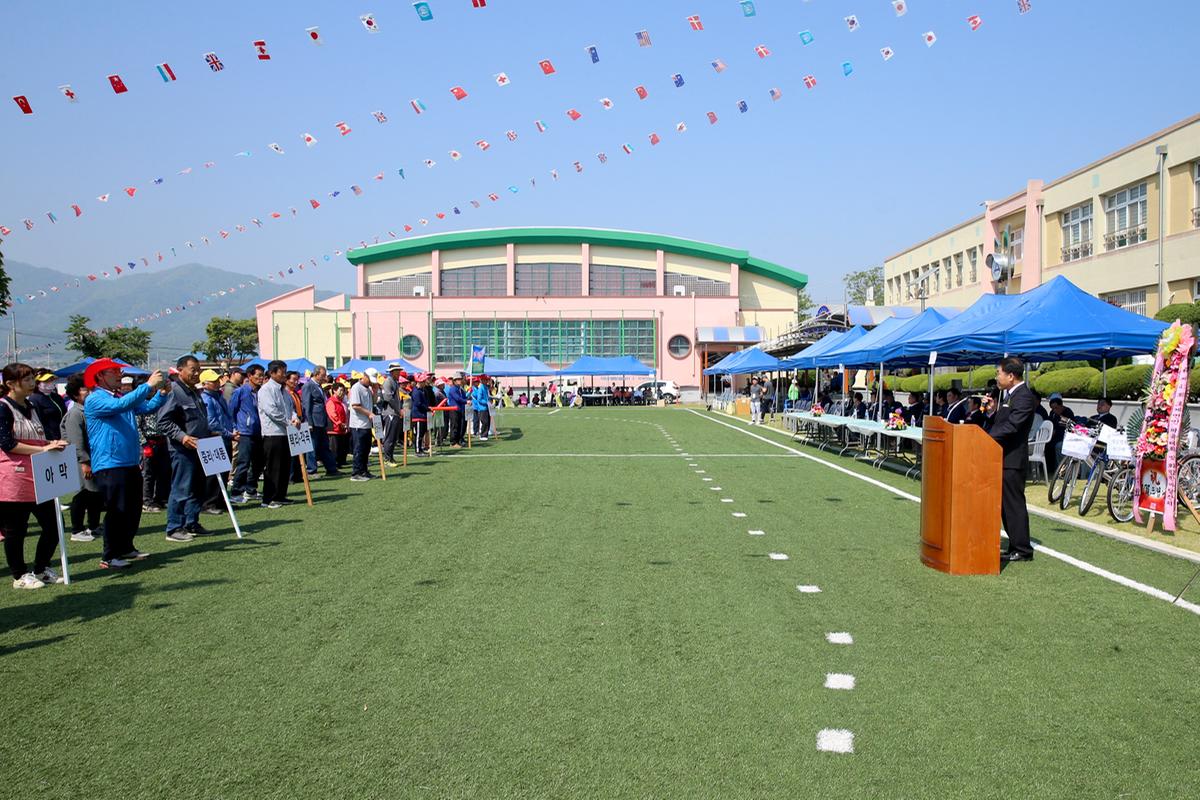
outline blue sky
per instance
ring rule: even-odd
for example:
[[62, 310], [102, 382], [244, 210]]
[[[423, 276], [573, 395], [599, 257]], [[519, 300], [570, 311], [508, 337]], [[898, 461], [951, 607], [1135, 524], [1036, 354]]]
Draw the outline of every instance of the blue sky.
[[[841, 300], [841, 277], [976, 213], [982, 200], [1007, 196], [1032, 178], [1050, 179], [1198, 111], [1193, 81], [1200, 3], [1175, 0], [1147, 3], [1032, 0], [1032, 13], [1018, 16], [1016, 0], [912, 0], [907, 15], [896, 18], [890, 0], [757, 0], [757, 16], [745, 19], [736, 0], [625, 2], [494, 0], [475, 10], [469, 0], [430, 0], [435, 19], [422, 23], [409, 2], [103, 3], [8, 1], [0, 37], [0, 151], [5, 155], [0, 223], [14, 229], [2, 247], [7, 258], [77, 273], [93, 272], [176, 247], [181, 258], [252, 274], [278, 270], [410, 223], [420, 232], [517, 225], [577, 225], [655, 231], [738, 247], [808, 274], [817, 300]], [[354, 268], [337, 258], [314, 271], [320, 288], [350, 290]], [[179, 80], [163, 84], [154, 66], [168, 61]], [[119, 73], [130, 91], [115, 96], [105, 77]], [[259, 62], [250, 43], [265, 38], [272, 60]], [[192, 252], [181, 246], [203, 235], [218, 243]], [[23, 116], [11, 96], [27, 95], [36, 113]], [[373, 12], [380, 32], [368, 34], [357, 17]], [[319, 25], [326, 44], [314, 47], [304, 30]], [[203, 61], [215, 51], [226, 68], [213, 74]], [[57, 91], [70, 83], [81, 100], [69, 105]], [[411, 98], [423, 99], [429, 111], [417, 117], [408, 106]], [[639, 48], [634, 33], [648, 29], [654, 46]], [[557, 74], [543, 76], [537, 61], [550, 58]], [[705, 30], [694, 33], [685, 20], [699, 13]], [[861, 28], [852, 34], [842, 19], [856, 14]], [[974, 33], [965, 20], [974, 13], [984, 20]], [[501, 89], [491, 77], [500, 71], [512, 81]], [[587, 45], [599, 47], [600, 63], [590, 63]], [[719, 75], [709, 65], [717, 57], [729, 66]], [[931, 49], [921, 39], [927, 29], [938, 35]], [[452, 98], [453, 85], [467, 89], [465, 101]], [[85, 215], [74, 220], [69, 204], [79, 202]], [[320, 141], [310, 149], [301, 140], [307, 131]], [[761, 43], [773, 54], [762, 60], [753, 51]], [[819, 84], [807, 91], [802, 78], [811, 73]], [[879, 54], [884, 45], [896, 52], [886, 64]], [[353, 129], [346, 137], [334, 128], [342, 120]]]

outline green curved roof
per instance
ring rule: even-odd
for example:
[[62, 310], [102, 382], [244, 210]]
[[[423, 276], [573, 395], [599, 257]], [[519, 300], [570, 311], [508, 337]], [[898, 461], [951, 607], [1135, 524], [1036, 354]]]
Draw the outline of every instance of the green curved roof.
[[347, 254], [348, 260], [354, 265], [365, 264], [433, 251], [508, 244], [577, 244], [582, 243], [601, 244], [647, 250], [660, 250], [736, 264], [741, 268], [797, 288], [806, 287], [808, 280], [807, 275], [752, 256], [747, 251], [670, 236], [617, 230], [565, 227], [542, 227], [538, 228], [501, 228], [443, 233], [390, 242], [355, 250]]

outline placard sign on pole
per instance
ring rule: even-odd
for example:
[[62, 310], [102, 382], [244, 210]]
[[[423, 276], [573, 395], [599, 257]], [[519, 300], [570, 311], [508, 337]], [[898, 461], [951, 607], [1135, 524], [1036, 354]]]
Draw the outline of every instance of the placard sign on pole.
[[378, 455], [381, 478], [386, 481], [387, 477], [384, 456], [384, 448], [383, 443], [385, 435], [385, 431], [384, 418], [382, 414], [375, 414], [372, 418], [372, 430]]
[[77, 492], [81, 489], [80, 471], [75, 445], [69, 445], [60, 451], [50, 451], [31, 455], [31, 466], [34, 476], [35, 499], [38, 504], [54, 499], [59, 542], [60, 561], [65, 585], [70, 584], [65, 535], [60, 497]]
[[302, 422], [298, 428], [288, 426], [287, 435], [290, 455], [298, 459], [305, 490], [307, 504], [311, 507], [313, 503], [310, 483], [304, 457], [308, 453], [314, 451], [310, 425]]
[[217, 482], [223, 495], [228, 512], [238, 539], [244, 538], [239, 524], [236, 518], [224, 480], [220, 476], [231, 471], [232, 467], [222, 436], [214, 436], [198, 440], [196, 450], [205, 476], [217, 476]]

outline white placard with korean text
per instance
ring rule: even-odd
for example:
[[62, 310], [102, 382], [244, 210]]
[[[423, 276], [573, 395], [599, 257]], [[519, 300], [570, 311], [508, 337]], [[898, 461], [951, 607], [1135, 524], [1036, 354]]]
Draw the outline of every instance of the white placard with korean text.
[[312, 438], [310, 425], [307, 423], [302, 423], [299, 428], [287, 427], [287, 435], [290, 455], [294, 457], [306, 454], [314, 451], [314, 447]]
[[203, 471], [206, 476], [217, 475], [231, 471], [232, 467], [222, 436], [215, 436], [198, 440], [196, 450], [202, 466]]
[[50, 451], [31, 455], [31, 467], [33, 471], [36, 502], [40, 503], [78, 492], [81, 487], [81, 480], [75, 445], [69, 445], [60, 451]]

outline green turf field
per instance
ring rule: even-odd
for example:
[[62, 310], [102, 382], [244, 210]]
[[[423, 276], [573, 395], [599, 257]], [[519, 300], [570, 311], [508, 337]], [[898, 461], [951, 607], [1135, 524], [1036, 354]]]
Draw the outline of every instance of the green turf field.
[[[154, 556], [120, 575], [98, 570], [99, 544], [71, 544], [75, 584], [29, 592], [0, 589], [0, 756], [7, 796], [61, 798], [482, 798], [599, 797], [1175, 798], [1200, 796], [1195, 766], [1200, 616], [1043, 554], [994, 578], [954, 578], [923, 567], [916, 556], [920, 509], [914, 502], [776, 446], [782, 444], [907, 492], [919, 494], [919, 484], [789, 443], [786, 437], [719, 416], [674, 408], [504, 411], [509, 436], [451, 456], [418, 462], [385, 482], [316, 481], [316, 506], [241, 513], [247, 540], [235, 541], [226, 520], [215, 537], [175, 546], [162, 540], [162, 515], [147, 518], [139, 544]], [[1055, 550], [1164, 591], [1179, 591], [1193, 565], [1034, 517], [1033, 536]], [[818, 733], [828, 728], [853, 732], [853, 754], [818, 752]], [[855, 676], [853, 691], [823, 688], [828, 672]], [[826, 642], [830, 632], [849, 632], [850, 646]]]

